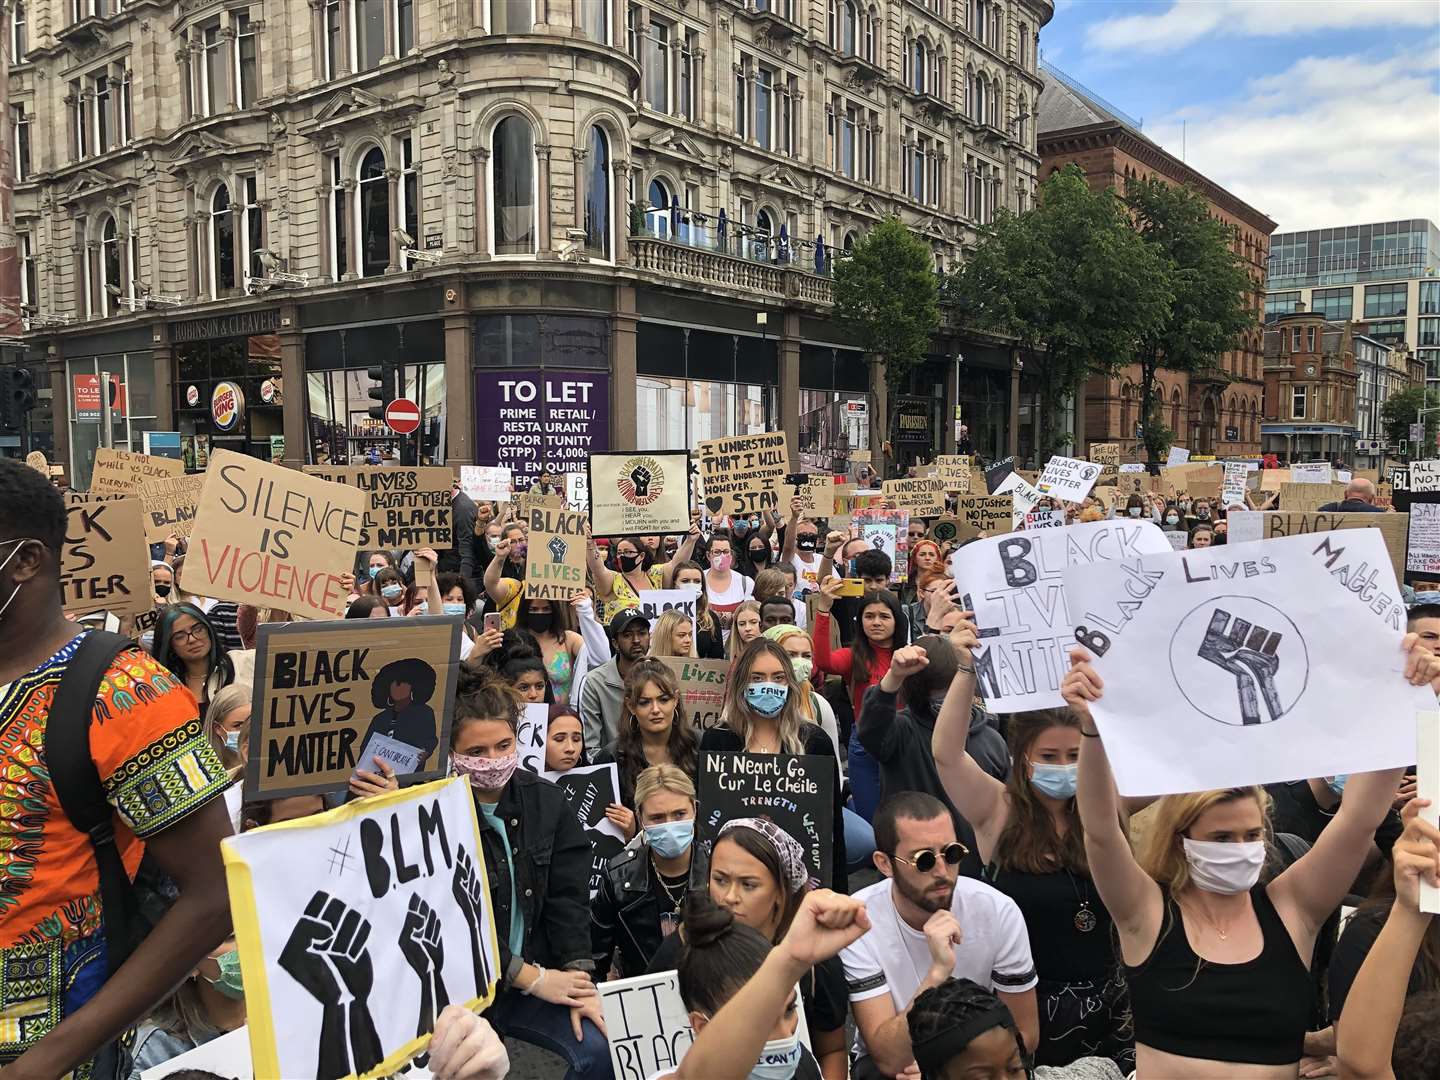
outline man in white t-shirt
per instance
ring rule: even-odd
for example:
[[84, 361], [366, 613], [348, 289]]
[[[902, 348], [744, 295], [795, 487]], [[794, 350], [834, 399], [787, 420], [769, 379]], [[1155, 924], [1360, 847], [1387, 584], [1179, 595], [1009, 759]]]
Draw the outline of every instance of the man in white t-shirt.
[[817, 524], [813, 521], [793, 515], [787, 527], [781, 557], [782, 561], [789, 561], [795, 568], [797, 579], [797, 592], [805, 593], [818, 590], [820, 567], [823, 557], [820, 551], [820, 537]]
[[1034, 988], [1038, 984], [1023, 918], [1015, 902], [989, 885], [957, 875], [964, 848], [958, 843], [951, 814], [937, 798], [921, 792], [901, 792], [880, 805], [873, 822], [876, 844], [874, 862], [887, 879], [854, 894], [866, 905], [872, 929], [841, 952], [857, 1033], [855, 1050], [860, 1057], [851, 1075], [860, 1080], [894, 1077], [914, 1064], [906, 1016], [915, 998], [954, 974], [994, 990], [1010, 1010], [1027, 1047], [1033, 1052], [1038, 1042], [1038, 1016]]

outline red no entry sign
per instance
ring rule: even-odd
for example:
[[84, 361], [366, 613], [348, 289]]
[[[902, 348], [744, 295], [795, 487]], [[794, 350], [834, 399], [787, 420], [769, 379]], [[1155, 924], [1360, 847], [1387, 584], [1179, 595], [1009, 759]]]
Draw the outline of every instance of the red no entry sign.
[[420, 427], [421, 415], [418, 405], [414, 401], [403, 398], [397, 398], [388, 404], [385, 411], [385, 422], [396, 434], [407, 435], [416, 431]]

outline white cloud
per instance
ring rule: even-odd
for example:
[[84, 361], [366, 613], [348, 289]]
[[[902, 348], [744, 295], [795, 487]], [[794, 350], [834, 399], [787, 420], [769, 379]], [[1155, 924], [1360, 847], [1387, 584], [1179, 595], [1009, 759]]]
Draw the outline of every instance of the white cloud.
[[1433, 39], [1422, 46], [1381, 57], [1366, 54], [1303, 58], [1281, 73], [1257, 77], [1235, 100], [1211, 106], [1191, 106], [1146, 124], [1146, 135], [1180, 157], [1194, 168], [1277, 221], [1280, 231], [1409, 218], [1437, 219], [1440, 198], [1440, 43]]
[[1433, 28], [1440, 24], [1440, 8], [1434, 0], [1175, 0], [1169, 7], [1158, 13], [1121, 16], [1103, 20], [1087, 27], [1087, 42], [1096, 49], [1118, 51], [1172, 52], [1208, 36], [1268, 37], [1297, 35], [1345, 29], [1372, 30], [1385, 26]]

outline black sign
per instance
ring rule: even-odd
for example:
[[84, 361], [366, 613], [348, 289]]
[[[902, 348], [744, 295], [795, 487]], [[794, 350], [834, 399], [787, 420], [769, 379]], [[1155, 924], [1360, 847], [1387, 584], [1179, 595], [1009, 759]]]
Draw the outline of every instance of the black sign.
[[280, 328], [280, 316], [278, 307], [170, 323], [170, 337], [172, 342], [181, 343], [212, 339], [238, 337], [275, 332]]
[[1236, 427], [1230, 426], [1225, 428], [1225, 439], [1228, 441], [1233, 441], [1238, 440], [1239, 436], [1238, 428]]
[[1008, 456], [993, 462], [983, 470], [988, 493], [993, 494], [996, 490], [1014, 470], [1014, 456]]
[[721, 827], [729, 820], [750, 817], [767, 818], [802, 845], [813, 882], [828, 888], [832, 877], [833, 786], [836, 781], [836, 767], [833, 758], [815, 755], [759, 754], [731, 752], [709, 752], [702, 756], [698, 792], [700, 813], [697, 840], [709, 855]]
[[1408, 513], [1411, 505], [1410, 473], [1407, 465], [1391, 466], [1389, 477], [1392, 489], [1392, 505], [1397, 512]]
[[612, 764], [578, 767], [565, 773], [546, 773], [546, 777], [560, 787], [586, 834], [592, 848], [592, 870], [590, 876], [590, 894], [592, 899], [598, 893], [606, 862], [624, 848], [624, 840], [619, 837], [618, 828], [606, 820], [605, 811], [609, 805], [620, 803], [616, 766]]
[[895, 445], [922, 446], [929, 447], [932, 443], [931, 426], [932, 404], [929, 398], [899, 397], [894, 401], [895, 421]]

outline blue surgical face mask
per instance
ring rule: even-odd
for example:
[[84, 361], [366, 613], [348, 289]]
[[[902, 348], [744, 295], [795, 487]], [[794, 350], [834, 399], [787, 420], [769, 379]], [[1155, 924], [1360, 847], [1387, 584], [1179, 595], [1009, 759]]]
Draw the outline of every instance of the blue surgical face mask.
[[694, 834], [694, 820], [683, 820], [663, 823], [644, 827], [646, 842], [655, 853], [662, 858], [675, 858], [685, 853], [692, 845]]
[[774, 717], [782, 711], [788, 697], [788, 688], [781, 684], [763, 682], [747, 684], [744, 693], [746, 704], [756, 712], [767, 717]]
[[468, 610], [465, 602], [442, 602], [442, 613], [445, 615], [466, 615]]
[[224, 745], [233, 752], [239, 753], [240, 733], [239, 729], [225, 732], [224, 741]]
[[382, 587], [380, 591], [383, 598], [389, 601], [398, 600], [403, 592], [402, 586], [394, 584], [390, 584]]
[[1327, 785], [1334, 794], [1338, 797], [1344, 796], [1342, 795], [1348, 779], [1348, 774], [1339, 774], [1326, 779]]
[[792, 1080], [797, 1070], [802, 1057], [802, 1050], [797, 1029], [796, 1033], [787, 1038], [767, 1041], [764, 1046], [757, 1062], [750, 1071], [749, 1080]]
[[1062, 800], [1074, 797], [1076, 791], [1078, 764], [1062, 764], [1032, 763], [1031, 783], [1040, 792], [1049, 797]]

